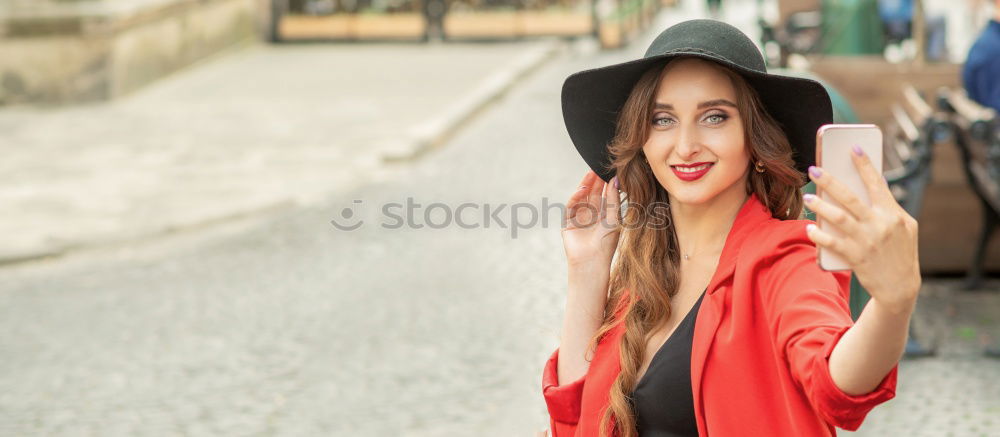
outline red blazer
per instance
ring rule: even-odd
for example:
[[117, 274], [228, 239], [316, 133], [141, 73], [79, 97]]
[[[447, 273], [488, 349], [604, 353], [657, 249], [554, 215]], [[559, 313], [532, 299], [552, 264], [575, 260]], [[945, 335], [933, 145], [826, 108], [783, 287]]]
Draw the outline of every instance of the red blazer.
[[[741, 208], [728, 235], [720, 259], [697, 314], [691, 352], [691, 381], [698, 432], [701, 437], [762, 436], [835, 436], [834, 426], [853, 431], [857, 429], [870, 409], [895, 396], [898, 366], [893, 367], [876, 389], [866, 395], [850, 396], [836, 387], [829, 373], [828, 358], [839, 339], [853, 324], [849, 307], [850, 271], [828, 272], [817, 267], [815, 245], [806, 236], [805, 227], [809, 220], [775, 220], [756, 196], [751, 195]], [[586, 375], [558, 386], [557, 369], [558, 347], [546, 362], [542, 378], [543, 394], [550, 417], [552, 437], [598, 436], [599, 419], [608, 405], [610, 386], [620, 371], [619, 343], [623, 330], [620, 322], [599, 343]]]

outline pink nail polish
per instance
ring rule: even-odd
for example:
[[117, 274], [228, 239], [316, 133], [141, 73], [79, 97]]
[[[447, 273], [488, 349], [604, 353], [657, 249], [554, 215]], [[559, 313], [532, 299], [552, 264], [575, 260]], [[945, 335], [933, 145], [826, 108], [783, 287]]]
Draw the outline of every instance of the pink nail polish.
[[856, 156], [863, 156], [864, 154], [863, 150], [858, 145], [854, 145], [853, 147], [853, 151]]
[[818, 167], [814, 166], [810, 166], [808, 170], [810, 174], [811, 175], [815, 178], [819, 178], [822, 174], [822, 172]]

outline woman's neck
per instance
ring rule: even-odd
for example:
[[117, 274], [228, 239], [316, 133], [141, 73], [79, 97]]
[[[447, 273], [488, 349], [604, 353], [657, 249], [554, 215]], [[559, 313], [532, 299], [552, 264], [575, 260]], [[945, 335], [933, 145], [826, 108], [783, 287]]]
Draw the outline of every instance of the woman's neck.
[[739, 211], [748, 198], [743, 185], [737, 184], [704, 203], [696, 204], [685, 204], [671, 199], [671, 217], [680, 247], [683, 261], [685, 253], [692, 258], [701, 257], [707, 254], [718, 255], [722, 251], [725, 241]]

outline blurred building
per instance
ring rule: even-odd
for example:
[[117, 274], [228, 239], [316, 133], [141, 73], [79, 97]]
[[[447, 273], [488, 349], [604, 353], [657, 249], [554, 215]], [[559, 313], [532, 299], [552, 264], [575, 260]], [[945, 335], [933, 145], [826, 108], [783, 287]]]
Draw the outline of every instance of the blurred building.
[[263, 0], [6, 0], [0, 3], [0, 105], [16, 103], [58, 103], [103, 100], [127, 93], [176, 70], [253, 37], [256, 27], [263, 21], [257, 12]]

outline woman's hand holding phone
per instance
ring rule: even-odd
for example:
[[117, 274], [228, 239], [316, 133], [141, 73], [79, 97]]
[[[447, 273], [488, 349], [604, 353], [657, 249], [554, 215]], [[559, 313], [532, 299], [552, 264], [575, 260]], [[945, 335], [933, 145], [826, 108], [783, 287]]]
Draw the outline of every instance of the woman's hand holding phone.
[[812, 241], [825, 250], [830, 250], [844, 260], [874, 300], [894, 312], [912, 311], [921, 283], [918, 253], [918, 223], [896, 201], [883, 177], [860, 147], [855, 146], [850, 156], [867, 190], [871, 206], [866, 205], [846, 186], [831, 174], [825, 173], [818, 167], [810, 167], [809, 176], [816, 186], [843, 206], [843, 209], [812, 194], [805, 194], [805, 205], [816, 213], [817, 218], [839, 230], [842, 236], [835, 236], [812, 224], [807, 226], [807, 234]]

